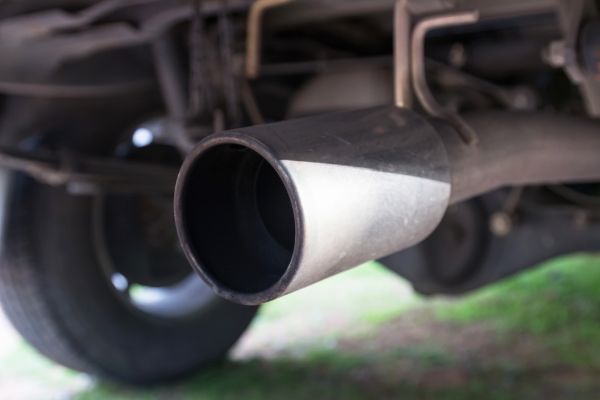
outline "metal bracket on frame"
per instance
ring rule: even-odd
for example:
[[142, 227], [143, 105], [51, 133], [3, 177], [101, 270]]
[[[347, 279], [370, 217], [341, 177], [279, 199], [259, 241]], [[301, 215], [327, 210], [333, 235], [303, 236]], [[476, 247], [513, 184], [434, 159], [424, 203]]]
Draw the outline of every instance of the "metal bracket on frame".
[[448, 13], [426, 17], [417, 22], [413, 28], [413, 17], [409, 7], [410, 0], [397, 0], [394, 12], [394, 78], [395, 106], [400, 107], [413, 108], [415, 97], [426, 112], [432, 116], [446, 119], [454, 125], [465, 144], [473, 145], [478, 142], [477, 134], [459, 115], [445, 108], [439, 104], [431, 92], [427, 82], [424, 50], [425, 40], [428, 33], [434, 30], [447, 27], [466, 25], [475, 23], [479, 21], [479, 13], [475, 11]]

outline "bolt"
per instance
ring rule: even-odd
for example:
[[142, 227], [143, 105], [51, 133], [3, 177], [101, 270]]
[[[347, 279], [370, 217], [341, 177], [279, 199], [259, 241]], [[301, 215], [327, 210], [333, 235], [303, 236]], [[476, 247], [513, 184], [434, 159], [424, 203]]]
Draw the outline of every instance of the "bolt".
[[490, 219], [489, 226], [491, 232], [495, 235], [501, 237], [507, 236], [512, 231], [513, 227], [513, 221], [510, 215], [504, 212], [497, 212], [492, 215]]

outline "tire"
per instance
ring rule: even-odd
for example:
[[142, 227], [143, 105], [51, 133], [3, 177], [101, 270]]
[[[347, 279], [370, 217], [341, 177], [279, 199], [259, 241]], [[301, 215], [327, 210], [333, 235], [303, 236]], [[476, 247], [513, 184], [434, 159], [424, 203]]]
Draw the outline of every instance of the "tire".
[[[92, 211], [95, 198], [69, 195], [63, 188], [47, 187], [17, 173], [4, 173], [1, 198], [3, 207], [0, 265], [0, 299], [6, 315], [24, 338], [43, 355], [69, 368], [126, 383], [145, 384], [177, 378], [222, 358], [245, 330], [256, 312], [256, 308], [234, 305], [212, 295], [197, 312], [182, 318], [160, 318], [142, 313], [123, 302], [103, 270], [94, 241]], [[86, 154], [108, 154], [119, 134], [131, 128], [143, 113], [156, 109], [157, 96], [145, 95], [99, 100], [51, 101], [16, 98], [0, 99], [0, 143], [14, 145], [41, 141], [47, 147], [64, 148]]]

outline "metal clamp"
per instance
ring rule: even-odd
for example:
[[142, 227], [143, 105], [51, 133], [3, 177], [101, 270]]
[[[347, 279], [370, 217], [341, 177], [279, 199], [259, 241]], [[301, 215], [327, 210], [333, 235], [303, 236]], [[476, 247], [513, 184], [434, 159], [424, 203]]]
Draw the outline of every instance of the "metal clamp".
[[439, 104], [431, 92], [427, 83], [425, 65], [424, 47], [427, 34], [436, 29], [447, 27], [471, 24], [479, 21], [479, 13], [475, 11], [438, 15], [425, 18], [418, 22], [413, 29], [412, 22], [412, 17], [409, 7], [410, 0], [397, 0], [394, 13], [394, 68], [395, 90], [395, 106], [413, 108], [413, 96], [417, 98], [420, 104], [429, 115], [446, 119], [454, 125], [465, 143], [474, 145], [478, 141], [476, 133], [455, 113], [445, 108]]

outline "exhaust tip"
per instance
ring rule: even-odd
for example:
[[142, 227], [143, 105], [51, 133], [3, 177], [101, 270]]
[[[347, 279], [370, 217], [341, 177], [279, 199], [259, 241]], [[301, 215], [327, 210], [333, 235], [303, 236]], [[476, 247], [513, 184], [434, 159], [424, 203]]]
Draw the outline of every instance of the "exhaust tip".
[[335, 113], [244, 128], [211, 136], [200, 143], [186, 158], [176, 185], [175, 202], [176, 224], [184, 252], [195, 269], [216, 293], [231, 301], [252, 305], [259, 304], [300, 289], [370, 260], [379, 258], [415, 245], [429, 235], [439, 223], [447, 207], [450, 196], [450, 169], [445, 146], [437, 128], [413, 111], [391, 107]]
[[197, 147], [184, 163], [177, 182], [175, 197], [175, 215], [178, 233], [185, 253], [193, 267], [214, 291], [229, 300], [245, 304], [259, 304], [272, 299], [284, 292], [290, 279], [300, 231], [300, 219], [294, 203], [294, 188], [286, 172], [262, 144], [230, 135], [221, 135], [207, 140]]

